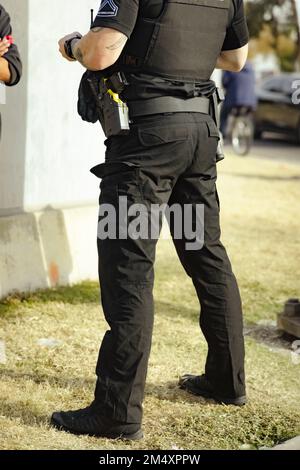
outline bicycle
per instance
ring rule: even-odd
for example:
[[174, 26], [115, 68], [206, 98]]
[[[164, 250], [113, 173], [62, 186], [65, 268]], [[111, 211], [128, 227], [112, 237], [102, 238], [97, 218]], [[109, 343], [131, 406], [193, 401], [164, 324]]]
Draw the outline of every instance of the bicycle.
[[254, 139], [254, 128], [253, 113], [253, 109], [245, 106], [243, 107], [239, 107], [233, 108], [231, 112], [229, 117], [227, 131], [226, 135], [230, 142], [235, 153], [240, 156], [244, 156], [248, 155], [251, 149]]

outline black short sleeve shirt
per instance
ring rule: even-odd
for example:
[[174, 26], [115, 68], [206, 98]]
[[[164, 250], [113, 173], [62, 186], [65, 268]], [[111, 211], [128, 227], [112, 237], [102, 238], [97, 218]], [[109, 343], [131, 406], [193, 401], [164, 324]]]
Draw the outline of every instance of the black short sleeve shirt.
[[131, 0], [127, 1], [121, 0], [102, 0], [99, 10], [94, 20], [93, 27], [106, 27], [115, 29], [123, 33], [129, 38], [135, 26], [139, 9], [140, 0]]
[[230, 14], [230, 18], [226, 36], [223, 46], [222, 50], [231, 50], [238, 49], [246, 45], [249, 41], [249, 35], [247, 23], [244, 8], [244, 4], [243, 0], [233, 0]]

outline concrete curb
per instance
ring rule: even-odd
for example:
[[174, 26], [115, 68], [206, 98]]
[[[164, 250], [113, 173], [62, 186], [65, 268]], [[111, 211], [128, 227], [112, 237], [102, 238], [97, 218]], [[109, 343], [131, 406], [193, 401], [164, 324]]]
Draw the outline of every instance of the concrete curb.
[[91, 206], [58, 210], [46, 210], [42, 212], [26, 213], [9, 217], [0, 217], [0, 299], [16, 291], [26, 292], [38, 289], [72, 284], [86, 280], [97, 280], [97, 268], [98, 259], [96, 242], [97, 230], [98, 206]]
[[281, 444], [276, 446], [272, 449], [270, 450], [300, 450], [300, 436], [298, 436]]

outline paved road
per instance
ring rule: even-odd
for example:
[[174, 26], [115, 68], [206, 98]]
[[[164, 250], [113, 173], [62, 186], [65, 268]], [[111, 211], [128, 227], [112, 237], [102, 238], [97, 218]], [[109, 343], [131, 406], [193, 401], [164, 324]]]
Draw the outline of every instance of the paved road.
[[258, 141], [254, 143], [252, 152], [253, 156], [265, 159], [275, 160], [281, 162], [286, 162], [300, 165], [300, 145], [296, 145], [295, 143], [291, 142], [284, 141], [277, 138], [269, 138]]

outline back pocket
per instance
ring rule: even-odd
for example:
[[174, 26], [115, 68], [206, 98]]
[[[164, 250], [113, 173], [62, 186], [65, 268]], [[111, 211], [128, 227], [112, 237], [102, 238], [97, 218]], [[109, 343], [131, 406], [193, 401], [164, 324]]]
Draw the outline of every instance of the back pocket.
[[188, 129], [185, 127], [169, 126], [171, 127], [162, 127], [140, 128], [138, 131], [139, 140], [142, 145], [146, 147], [151, 147], [153, 146], [167, 144], [173, 142], [182, 142], [188, 140]]

